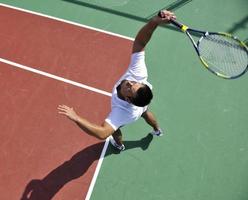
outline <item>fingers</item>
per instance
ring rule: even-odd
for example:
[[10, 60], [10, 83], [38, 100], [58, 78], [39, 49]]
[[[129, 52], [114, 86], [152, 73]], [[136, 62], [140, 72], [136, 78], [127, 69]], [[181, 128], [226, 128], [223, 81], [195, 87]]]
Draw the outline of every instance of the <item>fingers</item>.
[[73, 109], [65, 105], [59, 105], [58, 108], [58, 110], [66, 110]]
[[67, 117], [71, 120], [76, 121], [77, 121], [78, 117], [77, 113], [74, 111], [74, 109], [65, 105], [59, 105], [57, 109], [59, 110], [58, 113]]
[[57, 109], [60, 111], [57, 113], [67, 115], [69, 114], [67, 113], [73, 110], [73, 108], [71, 108], [65, 105], [59, 105]]
[[161, 10], [158, 15], [160, 16], [158, 17], [161, 17], [163, 21], [168, 21], [169, 22], [171, 20], [176, 20], [176, 16], [173, 12], [165, 10]]

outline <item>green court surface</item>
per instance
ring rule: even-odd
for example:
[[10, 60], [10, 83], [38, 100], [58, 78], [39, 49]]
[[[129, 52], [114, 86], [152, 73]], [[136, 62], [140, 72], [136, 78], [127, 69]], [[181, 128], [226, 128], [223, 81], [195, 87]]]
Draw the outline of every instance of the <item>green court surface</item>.
[[[131, 125], [123, 128], [124, 137], [127, 150], [119, 154], [109, 147], [106, 154], [90, 200], [106, 200], [110, 199], [127, 200], [248, 200], [248, 194], [248, 109], [247, 105], [248, 93], [248, 74], [234, 80], [225, 80], [210, 73], [203, 67], [194, 51], [190, 42], [184, 34], [168, 26], [164, 26], [157, 29], [146, 49], [146, 58], [149, 74], [149, 80], [153, 84], [155, 97], [150, 107], [155, 114], [166, 135], [162, 137], [156, 137], [152, 138], [147, 135], [150, 129], [142, 119]], [[176, 13], [178, 20], [194, 28], [213, 31], [229, 32], [237, 36], [242, 40], [248, 40], [248, 0], [183, 0], [179, 1], [143, 0], [55, 0], [0, 0], [3, 3], [53, 16], [134, 38], [140, 27], [159, 10], [164, 8], [171, 9]]]

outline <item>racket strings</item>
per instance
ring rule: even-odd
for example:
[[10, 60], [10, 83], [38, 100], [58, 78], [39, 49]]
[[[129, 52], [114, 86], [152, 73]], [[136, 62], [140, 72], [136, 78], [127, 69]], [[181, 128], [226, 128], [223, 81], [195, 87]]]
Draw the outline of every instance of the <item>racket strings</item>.
[[204, 37], [202, 39], [198, 45], [199, 52], [201, 56], [201, 57], [207, 64], [210, 69], [215, 72], [223, 75], [229, 77], [234, 77], [240, 75], [247, 68], [248, 62], [248, 56], [247, 51], [245, 47], [241, 46], [240, 42], [233, 38], [223, 35], [212, 34]]
[[240, 50], [244, 49], [240, 46], [240, 44], [235, 41], [237, 40], [232, 41], [234, 40], [232, 38], [224, 37], [226, 36], [214, 35], [209, 35], [204, 38], [204, 39], [209, 41], [210, 43], [210, 41], [220, 45], [222, 45], [229, 48], [236, 48]]

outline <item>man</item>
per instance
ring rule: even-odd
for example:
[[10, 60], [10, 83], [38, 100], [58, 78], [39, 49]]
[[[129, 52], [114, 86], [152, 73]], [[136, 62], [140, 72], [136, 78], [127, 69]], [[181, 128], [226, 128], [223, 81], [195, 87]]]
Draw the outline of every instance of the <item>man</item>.
[[84, 118], [79, 116], [73, 109], [65, 105], [59, 105], [58, 109], [60, 114], [67, 116], [71, 120], [75, 122], [80, 128], [88, 134], [103, 140], [110, 136], [110, 141], [112, 145], [121, 151], [125, 149], [122, 139], [121, 127], [135, 121], [141, 117], [154, 129], [151, 134], [161, 136], [162, 132], [152, 112], [148, 111], [148, 105], [153, 97], [152, 90], [151, 92], [152, 86], [147, 81], [147, 71], [145, 63], [145, 54], [144, 50], [146, 45], [149, 41], [153, 33], [159, 24], [165, 23], [169, 23], [171, 19], [176, 19], [174, 13], [164, 10], [162, 13], [163, 18], [156, 16], [151, 19], [146, 25], [141, 28], [137, 35], [133, 44], [131, 62], [126, 72], [115, 85], [113, 89], [111, 111], [101, 126], [95, 124], [90, 122]]

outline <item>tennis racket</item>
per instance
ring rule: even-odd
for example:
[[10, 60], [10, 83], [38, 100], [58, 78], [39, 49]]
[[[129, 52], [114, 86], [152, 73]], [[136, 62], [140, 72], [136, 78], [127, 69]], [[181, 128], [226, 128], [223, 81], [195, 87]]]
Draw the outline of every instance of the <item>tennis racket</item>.
[[[228, 79], [232, 79], [237, 78], [244, 74], [247, 70], [248, 66], [248, 49], [244, 42], [240, 41], [237, 37], [232, 36], [231, 34], [219, 32], [214, 32], [202, 31], [190, 28], [185, 25], [178, 22], [174, 20], [171, 20], [170, 23], [177, 27], [188, 36], [192, 43], [201, 61], [206, 68], [217, 76]], [[164, 17], [164, 14], [161, 10], [157, 15], [162, 18]], [[193, 40], [193, 35], [199, 37], [198, 41]]]

